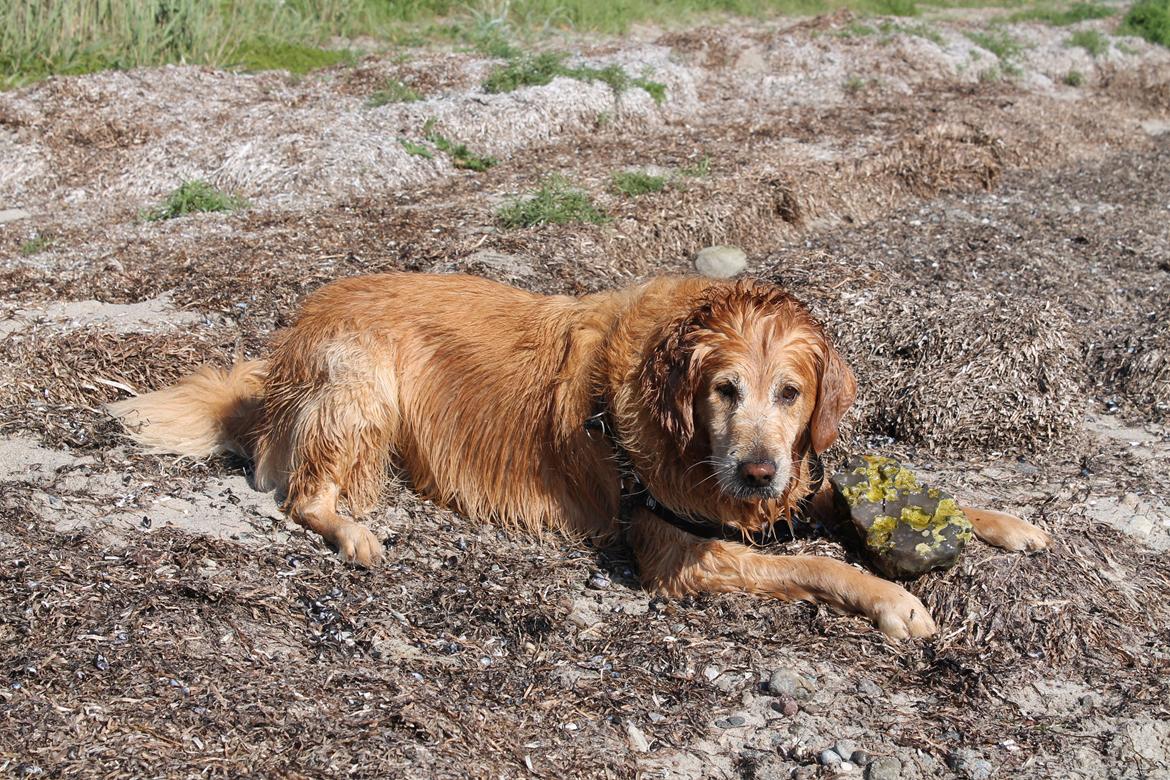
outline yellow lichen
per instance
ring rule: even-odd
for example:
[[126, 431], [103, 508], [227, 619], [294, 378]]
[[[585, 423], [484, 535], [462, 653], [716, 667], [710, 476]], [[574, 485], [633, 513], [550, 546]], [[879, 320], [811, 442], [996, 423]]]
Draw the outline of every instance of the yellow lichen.
[[891, 516], [885, 515], [875, 518], [870, 526], [867, 533], [867, 546], [872, 549], [879, 550], [885, 549], [890, 543], [890, 538], [898, 523], [897, 519]]

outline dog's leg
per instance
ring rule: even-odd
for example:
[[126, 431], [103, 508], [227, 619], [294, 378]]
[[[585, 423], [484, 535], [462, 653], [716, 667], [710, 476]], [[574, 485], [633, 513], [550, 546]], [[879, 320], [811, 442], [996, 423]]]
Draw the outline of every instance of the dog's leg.
[[973, 527], [976, 535], [987, 544], [1011, 551], [1035, 551], [1047, 548], [1051, 542], [1051, 536], [1039, 528], [1013, 515], [991, 510], [962, 507], [963, 511]]
[[376, 536], [365, 526], [341, 516], [337, 511], [338, 485], [333, 482], [325, 482], [315, 490], [307, 492], [298, 489], [295, 499], [290, 497], [285, 509], [295, 522], [323, 537], [345, 560], [369, 567], [381, 561], [384, 554], [383, 546]]
[[761, 554], [744, 545], [712, 540], [702, 540], [664, 523], [646, 512], [638, 512], [631, 526], [630, 540], [637, 558], [643, 582], [648, 588], [674, 596], [697, 592], [746, 592], [787, 600], [804, 600], [827, 604], [840, 610], [864, 614], [883, 632], [893, 638], [931, 636], [938, 629], [921, 601], [899, 585], [863, 572], [839, 561], [813, 556], [778, 556]]
[[296, 522], [322, 536], [345, 559], [368, 567], [380, 562], [384, 553], [382, 544], [368, 528], [339, 514], [338, 499], [343, 499], [352, 513], [360, 514], [375, 505], [383, 487], [397, 419], [394, 376], [368, 369], [368, 363], [351, 358], [344, 372], [335, 370], [330, 382], [305, 392], [293, 405], [291, 433], [291, 467], [285, 509]]

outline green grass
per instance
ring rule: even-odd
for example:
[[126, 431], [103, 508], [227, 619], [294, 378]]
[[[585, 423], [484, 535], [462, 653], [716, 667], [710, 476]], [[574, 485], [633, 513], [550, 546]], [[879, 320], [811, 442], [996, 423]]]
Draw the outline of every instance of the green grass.
[[386, 81], [381, 89], [373, 93], [367, 101], [367, 107], [378, 107], [393, 103], [415, 102], [423, 99], [421, 94], [398, 80], [391, 79]]
[[1008, 20], [1012, 22], [1036, 21], [1056, 26], [1065, 26], [1088, 20], [1107, 18], [1118, 13], [1116, 8], [1089, 2], [1080, 2], [1067, 6], [1043, 6], [1019, 11], [1009, 16]]
[[426, 146], [411, 141], [407, 139], [400, 139], [400, 143], [408, 154], [415, 156], [423, 157], [431, 160], [434, 156], [433, 152]]
[[867, 89], [869, 82], [863, 78], [855, 75], [850, 77], [843, 83], [842, 87], [845, 93], [851, 96], [859, 94]]
[[541, 86], [550, 83], [554, 78], [561, 76], [587, 82], [600, 81], [609, 85], [616, 95], [632, 87], [643, 89], [660, 105], [666, 98], [666, 85], [646, 79], [632, 77], [616, 64], [600, 68], [585, 66], [569, 66], [565, 64], [566, 54], [558, 52], [546, 52], [534, 55], [526, 54], [517, 56], [492, 71], [483, 83], [484, 91], [491, 93], [507, 93], [526, 86]]
[[644, 194], [663, 191], [667, 183], [666, 177], [651, 174], [641, 171], [622, 171], [613, 174], [611, 178], [611, 187], [614, 192], [630, 197], [636, 197]]
[[944, 45], [944, 39], [940, 33], [935, 29], [921, 23], [909, 24], [897, 27], [901, 32], [928, 40], [940, 46]]
[[453, 165], [457, 168], [482, 172], [497, 164], [498, 160], [492, 157], [471, 152], [465, 144], [452, 141], [435, 130], [436, 121], [432, 117], [424, 124], [423, 131], [425, 139], [441, 151], [451, 156]]
[[149, 221], [165, 220], [197, 212], [228, 212], [247, 207], [248, 203], [245, 199], [222, 192], [205, 181], [194, 180], [185, 182], [177, 189], [159, 206], [145, 213], [143, 217]]
[[709, 155], [705, 155], [694, 163], [681, 167], [678, 172], [683, 176], [694, 178], [705, 178], [710, 174], [711, 168], [711, 159]]
[[[567, 30], [620, 34], [641, 23], [676, 27], [708, 21], [712, 17], [734, 16], [758, 19], [779, 15], [811, 15], [846, 8], [860, 15], [915, 16], [922, 7], [963, 7], [975, 5], [1019, 5], [1021, 0], [845, 0], [623, 0], [617, 3], [586, 0], [133, 0], [0, 0], [0, 88], [25, 84], [47, 76], [176, 63], [237, 67], [253, 70], [284, 69], [296, 73], [353, 62], [358, 53], [334, 46], [334, 41], [368, 38], [398, 46], [458, 40], [485, 54], [514, 61], [524, 56], [511, 40], [511, 31], [536, 35]], [[1136, 32], [1161, 43], [1169, 40], [1166, 0], [1140, 0], [1127, 17]], [[580, 70], [578, 77], [611, 81], [620, 87], [641, 87], [659, 99], [665, 90], [657, 83], [612, 72], [608, 75]], [[1095, 13], [1075, 9], [1102, 7], [1085, 1], [1065, 12], [1052, 10], [1051, 15]]]
[[354, 53], [323, 48], [335, 36], [357, 35], [375, 25], [373, 0], [253, 0], [249, 2], [192, 0], [5, 0], [0, 3], [0, 86], [10, 87], [55, 74], [71, 74], [182, 62], [254, 69], [286, 69], [296, 73], [354, 60]]
[[1076, 70], [1070, 70], [1065, 76], [1063, 80], [1064, 84], [1073, 87], [1079, 87], [1083, 85], [1084, 81], [1084, 77], [1082, 73]]
[[1152, 43], [1170, 47], [1170, 0], [1140, 0], [1130, 8], [1118, 32], [1122, 34], [1139, 36]]
[[1002, 61], [1009, 62], [1016, 58], [1024, 50], [1021, 42], [1003, 30], [987, 30], [966, 33], [967, 37], [978, 46], [992, 53]]
[[51, 247], [54, 242], [54, 238], [48, 234], [38, 234], [37, 236], [21, 244], [19, 252], [23, 256], [31, 256], [39, 253]]
[[1107, 52], [1110, 44], [1108, 38], [1095, 30], [1079, 30], [1071, 35], [1066, 42], [1066, 46], [1082, 48], [1094, 58]]
[[510, 229], [550, 224], [585, 223], [600, 224], [608, 219], [595, 205], [587, 193], [571, 186], [563, 177], [550, 175], [530, 197], [514, 201], [501, 208], [497, 214], [498, 221], [504, 227]]
[[357, 53], [349, 49], [329, 50], [304, 43], [286, 41], [271, 37], [261, 37], [246, 41], [239, 46], [231, 56], [224, 59], [227, 66], [248, 71], [285, 70], [294, 74], [304, 74], [312, 71], [343, 64], [354, 64], [357, 60]]

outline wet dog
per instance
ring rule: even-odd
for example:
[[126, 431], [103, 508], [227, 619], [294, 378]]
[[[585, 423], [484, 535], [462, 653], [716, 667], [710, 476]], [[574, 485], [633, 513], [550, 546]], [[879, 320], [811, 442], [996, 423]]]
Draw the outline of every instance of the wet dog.
[[[664, 277], [628, 289], [578, 297], [537, 295], [475, 277], [390, 274], [345, 279], [309, 295], [294, 326], [276, 335], [269, 359], [239, 363], [227, 371], [206, 368], [168, 388], [110, 405], [144, 446], [198, 457], [230, 450], [254, 460], [257, 486], [284, 494], [283, 510], [350, 560], [369, 567], [383, 558], [382, 544], [354, 518], [375, 506], [390, 469], [404, 471], [417, 491], [476, 520], [536, 531], [552, 529], [605, 542], [623, 533], [635, 553], [643, 585], [657, 592], [742, 591], [783, 599], [807, 599], [864, 614], [890, 637], [929, 636], [936, 628], [923, 604], [904, 588], [841, 562], [816, 556], [770, 556], [736, 540], [768, 529], [814, 504], [821, 485], [818, 456], [837, 439], [839, 423], [855, 397], [855, 377], [807, 309], [775, 285]], [[1046, 546], [1045, 533], [1007, 514], [968, 511], [978, 535], [1013, 550]]]

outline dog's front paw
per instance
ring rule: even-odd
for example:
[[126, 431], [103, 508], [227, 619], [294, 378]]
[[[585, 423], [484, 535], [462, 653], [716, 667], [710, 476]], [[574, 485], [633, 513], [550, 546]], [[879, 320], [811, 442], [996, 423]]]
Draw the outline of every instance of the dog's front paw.
[[900, 586], [890, 582], [874, 578], [880, 585], [875, 588], [870, 600], [865, 608], [865, 612], [879, 629], [889, 637], [898, 640], [915, 637], [928, 637], [937, 633], [937, 628], [929, 612], [919, 599]]
[[1047, 549], [1051, 543], [1050, 535], [1039, 528], [1017, 517], [1005, 513], [988, 510], [970, 510], [969, 514], [976, 534], [984, 542], [1003, 549], [1016, 552], [1029, 552]]
[[382, 544], [375, 534], [363, 525], [355, 522], [346, 522], [335, 530], [334, 544], [339, 555], [348, 562], [353, 562], [364, 567], [371, 567], [381, 562], [384, 556], [384, 549]]

